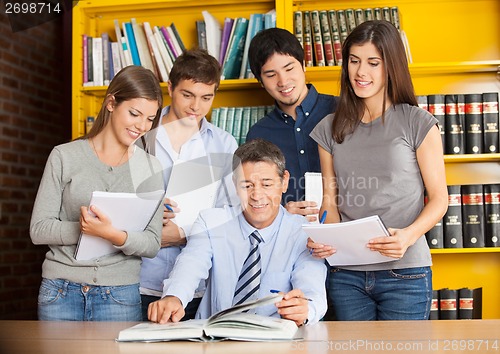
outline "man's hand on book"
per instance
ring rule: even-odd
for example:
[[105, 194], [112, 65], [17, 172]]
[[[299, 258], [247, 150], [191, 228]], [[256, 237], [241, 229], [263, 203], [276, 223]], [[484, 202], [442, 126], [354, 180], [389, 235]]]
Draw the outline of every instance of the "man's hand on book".
[[308, 304], [309, 300], [305, 297], [303, 292], [299, 289], [294, 289], [284, 295], [282, 301], [275, 303], [278, 309], [278, 313], [282, 318], [294, 321], [298, 327], [306, 323], [308, 318]]
[[177, 297], [173, 296], [167, 296], [159, 300], [149, 304], [148, 311], [148, 319], [153, 322], [161, 323], [174, 322], [178, 322], [184, 317], [185, 313], [184, 309], [181, 302]]
[[309, 222], [316, 221], [319, 211], [317, 203], [312, 201], [289, 201], [285, 206], [286, 210], [291, 213], [305, 216]]

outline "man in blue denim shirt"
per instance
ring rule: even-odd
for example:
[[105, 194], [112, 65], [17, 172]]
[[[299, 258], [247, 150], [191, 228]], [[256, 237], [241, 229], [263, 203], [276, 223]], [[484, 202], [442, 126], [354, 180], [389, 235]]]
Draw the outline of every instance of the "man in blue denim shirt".
[[273, 305], [263, 306], [256, 309], [256, 314], [285, 318], [293, 321], [298, 325], [320, 321], [327, 308], [325, 285], [326, 267], [323, 260], [312, 257], [306, 246], [307, 236], [302, 229], [303, 217], [288, 213], [280, 203], [282, 195], [287, 189], [289, 174], [285, 169], [284, 154], [273, 144], [260, 138], [241, 145], [235, 152], [233, 162], [233, 179], [240, 202], [240, 206], [209, 209], [201, 211], [187, 239], [187, 244], [180, 254], [168, 279], [164, 280], [163, 299], [149, 304], [148, 317], [151, 321], [163, 323], [172, 321], [177, 323], [184, 315], [184, 307], [189, 303], [200, 280], [208, 279], [207, 288], [195, 318], [207, 318], [215, 313], [232, 306], [239, 277], [251, 248], [249, 235], [257, 233], [262, 240], [259, 245], [261, 270], [259, 286], [255, 290], [259, 298], [269, 295], [272, 289], [278, 289], [284, 293], [284, 299]]
[[309, 134], [319, 121], [329, 114], [334, 113], [336, 106], [336, 97], [318, 93], [312, 84], [306, 84], [303, 49], [299, 42], [293, 34], [283, 29], [277, 28], [272, 28], [260, 32], [252, 39], [249, 49], [249, 63], [253, 74], [270, 95], [275, 99], [275, 109], [264, 117], [251, 127], [247, 135], [247, 141], [257, 138], [261, 138], [272, 142], [281, 149], [286, 159], [286, 167], [290, 174], [290, 183], [287, 191], [283, 196], [282, 203], [289, 212], [307, 216], [310, 221], [314, 220], [320, 206], [311, 201], [304, 201], [304, 173], [309, 172], [320, 172], [320, 167], [317, 142], [310, 138]]

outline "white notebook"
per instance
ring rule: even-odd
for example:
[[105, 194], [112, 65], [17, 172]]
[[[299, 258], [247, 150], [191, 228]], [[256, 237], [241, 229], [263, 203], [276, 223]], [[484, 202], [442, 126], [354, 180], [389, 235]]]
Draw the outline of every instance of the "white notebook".
[[[145, 193], [114, 193], [110, 192], [94, 191], [89, 205], [94, 205], [110, 218], [114, 227], [120, 230], [129, 231], [143, 231], [147, 226], [154, 215], [163, 199], [165, 191], [161, 190]], [[118, 252], [118, 249], [110, 242], [100, 237], [89, 235], [82, 233], [81, 235], [74, 255], [76, 260], [89, 260]]]
[[[323, 190], [322, 183], [322, 174], [319, 172], [305, 172], [305, 201], [313, 201], [317, 203], [319, 209], [322, 203]], [[319, 224], [319, 215], [316, 215], [316, 221], [312, 224]]]
[[389, 232], [378, 215], [372, 216], [351, 221], [345, 222], [325, 224], [304, 224], [303, 229], [306, 233], [314, 242], [332, 246], [338, 251], [326, 259], [331, 266], [372, 264], [397, 260], [396, 258], [389, 257], [381, 255], [379, 252], [370, 250], [366, 245], [370, 239], [385, 236], [390, 237]]
[[187, 235], [189, 235], [191, 227], [201, 210], [215, 207], [217, 196], [223, 173], [223, 169], [211, 161], [210, 157], [205, 156], [195, 159], [174, 164], [167, 186], [166, 196], [177, 203], [180, 210], [172, 220], [178, 227], [182, 227]]

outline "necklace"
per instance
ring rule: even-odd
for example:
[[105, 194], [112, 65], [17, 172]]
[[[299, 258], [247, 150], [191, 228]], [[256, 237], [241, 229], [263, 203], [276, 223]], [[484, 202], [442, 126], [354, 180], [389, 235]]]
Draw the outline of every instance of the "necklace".
[[[126, 148], [123, 153], [119, 160], [116, 164], [112, 165], [109, 166], [113, 167], [116, 167], [120, 165], [124, 157], [128, 150], [128, 148]], [[94, 152], [95, 150], [96, 155], [100, 161], [104, 162], [99, 155], [99, 154], [96, 148], [94, 142], [94, 138], [90, 139]]]

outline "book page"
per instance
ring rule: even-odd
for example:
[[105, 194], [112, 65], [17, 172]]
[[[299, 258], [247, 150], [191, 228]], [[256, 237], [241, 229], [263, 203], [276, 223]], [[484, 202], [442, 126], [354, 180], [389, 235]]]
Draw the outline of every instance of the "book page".
[[205, 326], [204, 331], [206, 336], [218, 338], [224, 338], [234, 340], [257, 341], [270, 340], [288, 340], [293, 339], [298, 329], [297, 325], [292, 321], [281, 318], [243, 313], [231, 313], [218, 318], [214, 321], [209, 321]]
[[[126, 231], [143, 231], [149, 223], [163, 199], [164, 193], [163, 189], [154, 192], [142, 193], [114, 193], [110, 192], [94, 191], [89, 205], [94, 205], [104, 213], [111, 221], [114, 228]], [[87, 260], [118, 252], [112, 243], [100, 237], [89, 235], [82, 233], [79, 240], [75, 253], [75, 259], [80, 260]]]
[[197, 159], [177, 163], [172, 167], [172, 171], [167, 186], [166, 196], [177, 203], [180, 210], [172, 221], [176, 223], [178, 227], [182, 227], [188, 235], [191, 227], [201, 210], [214, 207], [217, 199], [217, 194], [223, 175], [223, 169], [211, 163], [210, 158], [205, 156]]
[[377, 215], [347, 222], [324, 224], [304, 224], [302, 227], [308, 236], [315, 242], [333, 246], [338, 251], [326, 259], [331, 266], [372, 264], [397, 260], [395, 258], [384, 256], [376, 251], [372, 251], [366, 247], [369, 240], [376, 237], [387, 236], [391, 236], [379, 217]]
[[248, 301], [238, 305], [236, 305], [218, 312], [209, 318], [209, 322], [215, 321], [217, 319], [230, 314], [243, 312], [244, 311], [258, 307], [273, 304], [282, 300], [284, 295], [277, 293], [261, 298], [252, 301]]
[[117, 341], [144, 341], [151, 342], [175, 340], [198, 339], [203, 337], [203, 328], [207, 320], [187, 320], [189, 321], [177, 322], [170, 322], [163, 324], [153, 323], [151, 322], [141, 323], [127, 329], [120, 331], [118, 336]]

